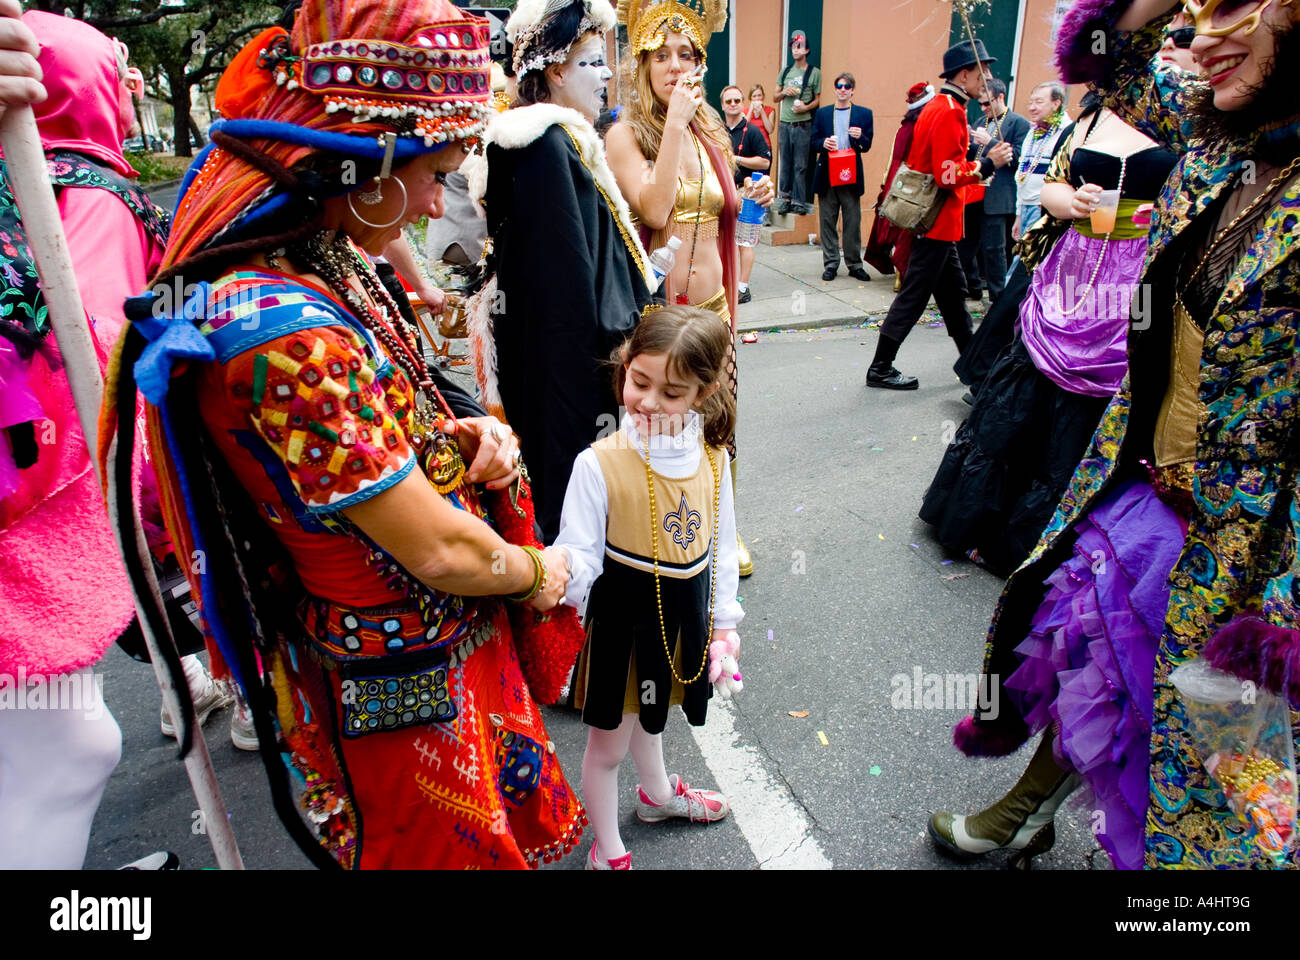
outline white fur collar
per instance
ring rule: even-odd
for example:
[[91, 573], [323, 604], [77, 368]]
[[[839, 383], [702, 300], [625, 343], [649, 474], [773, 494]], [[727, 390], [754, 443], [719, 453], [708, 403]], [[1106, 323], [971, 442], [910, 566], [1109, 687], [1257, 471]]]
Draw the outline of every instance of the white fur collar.
[[589, 122], [576, 110], [548, 103], [540, 103], [508, 110], [491, 119], [485, 135], [486, 142], [507, 149], [520, 149], [533, 143], [555, 124], [561, 124], [576, 143], [581, 159], [610, 203], [612, 213], [631, 247], [636, 262], [644, 271], [648, 271], [648, 261], [628, 206], [607, 163], [604, 145]]

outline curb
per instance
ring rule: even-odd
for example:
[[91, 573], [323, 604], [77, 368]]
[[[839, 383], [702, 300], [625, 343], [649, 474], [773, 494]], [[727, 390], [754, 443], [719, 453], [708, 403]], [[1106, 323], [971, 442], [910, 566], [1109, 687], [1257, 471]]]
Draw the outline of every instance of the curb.
[[794, 330], [809, 330], [829, 328], [865, 327], [869, 322], [882, 320], [884, 313], [879, 314], [859, 314], [848, 316], [816, 318], [776, 324], [769, 322], [747, 323], [737, 323], [737, 333], [777, 333]]
[[184, 178], [183, 177], [170, 180], [145, 184], [139, 184], [140, 189], [146, 191], [166, 189], [174, 186], [178, 186], [183, 182]]

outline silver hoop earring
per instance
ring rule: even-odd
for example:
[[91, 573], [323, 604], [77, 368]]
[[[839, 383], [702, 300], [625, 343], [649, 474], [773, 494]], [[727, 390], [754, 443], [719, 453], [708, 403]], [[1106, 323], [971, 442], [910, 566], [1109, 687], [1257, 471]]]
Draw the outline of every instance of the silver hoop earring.
[[[393, 177], [392, 180], [398, 185], [403, 196], [401, 209], [396, 218], [386, 224], [376, 224], [369, 221], [357, 212], [353, 203], [353, 196], [355, 192], [347, 194], [347, 203], [352, 214], [358, 221], [370, 228], [381, 230], [390, 228], [396, 225], [406, 216], [408, 201], [408, 195], [404, 183], [398, 178]], [[379, 201], [370, 202], [365, 194], [361, 194], [362, 204], [373, 205]], [[377, 188], [372, 194], [381, 191]]]

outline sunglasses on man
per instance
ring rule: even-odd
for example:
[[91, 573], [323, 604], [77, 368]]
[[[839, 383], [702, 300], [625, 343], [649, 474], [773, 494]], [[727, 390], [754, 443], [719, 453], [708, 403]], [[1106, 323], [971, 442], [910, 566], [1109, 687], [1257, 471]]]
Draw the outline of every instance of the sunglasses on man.
[[855, 88], [852, 85], [844, 83], [835, 83], [835, 89], [840, 90], [851, 90]]
[[737, 105], [743, 103], [743, 99], [736, 98], [734, 99], [729, 99], [723, 100], [723, 105]]
[[1196, 26], [1187, 26], [1170, 31], [1168, 35], [1169, 38], [1177, 48], [1184, 49], [1190, 48], [1195, 37], [1196, 33]]

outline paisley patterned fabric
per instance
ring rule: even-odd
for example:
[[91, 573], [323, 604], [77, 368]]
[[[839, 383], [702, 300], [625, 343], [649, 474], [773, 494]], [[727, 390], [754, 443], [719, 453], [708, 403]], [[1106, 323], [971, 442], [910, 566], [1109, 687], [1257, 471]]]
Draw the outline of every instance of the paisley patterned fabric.
[[[1300, 512], [1292, 498], [1280, 522], [1272, 515], [1279, 496], [1291, 497], [1299, 465], [1294, 442], [1300, 398], [1300, 367], [1295, 362], [1300, 311], [1300, 262], [1291, 254], [1300, 234], [1300, 186], [1292, 184], [1269, 209], [1253, 242], [1233, 272], [1206, 326], [1198, 392], [1199, 428], [1189, 531], [1170, 578], [1171, 594], [1156, 663], [1145, 864], [1149, 868], [1266, 867], [1265, 862], [1203, 768], [1191, 741], [1183, 705], [1167, 678], [1175, 667], [1198, 654], [1215, 631], [1237, 616], [1253, 613], [1280, 627], [1300, 627], [1296, 545], [1300, 535]], [[1108, 106], [1144, 133], [1186, 152], [1164, 187], [1152, 225], [1144, 281], [1150, 285], [1150, 315], [1135, 323], [1129, 339], [1130, 373], [1108, 409], [1053, 518], [1026, 564], [1011, 578], [997, 608], [986, 646], [985, 672], [1004, 677], [1015, 667], [1010, 652], [1022, 638], [1051, 571], [1069, 556], [1076, 524], [1123, 477], [1136, 475], [1150, 456], [1155, 420], [1168, 380], [1174, 280], [1179, 262], [1194, 253], [1190, 227], [1202, 217], [1216, 218], [1231, 189], [1248, 169], [1252, 143], [1189, 144], [1184, 108], [1197, 80], [1151, 61], [1168, 17], [1128, 34], [1110, 30], [1111, 74], [1098, 88]], [[1102, 16], [1110, 24], [1127, 3], [1117, 1]], [[1300, 866], [1295, 853], [1287, 866]]]
[[[4, 163], [0, 159], [0, 323], [15, 323], [32, 339], [43, 340], [49, 333], [48, 317], [26, 231], [8, 181]], [[56, 150], [46, 156], [49, 179], [53, 188], [76, 187], [105, 189], [120, 198], [160, 245], [167, 242], [168, 218], [153, 205], [138, 185], [105, 166], [77, 153]]]

